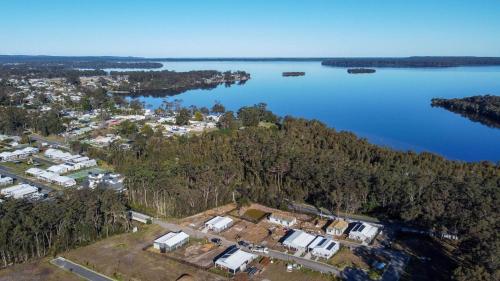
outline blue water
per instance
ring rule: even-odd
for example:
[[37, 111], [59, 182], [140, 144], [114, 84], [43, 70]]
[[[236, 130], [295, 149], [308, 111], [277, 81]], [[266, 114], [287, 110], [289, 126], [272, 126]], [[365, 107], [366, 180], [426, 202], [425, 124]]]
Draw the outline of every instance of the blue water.
[[[500, 67], [468, 67], [437, 69], [377, 69], [376, 74], [347, 75], [346, 69], [321, 66], [320, 62], [164, 62], [164, 69], [180, 71], [211, 69], [223, 71], [228, 70], [243, 70], [251, 73], [252, 79], [242, 86], [234, 85], [228, 88], [221, 86], [213, 90], [193, 90], [173, 97], [182, 100], [185, 106], [193, 105], [211, 107], [216, 100], [222, 102], [229, 110], [236, 110], [242, 106], [265, 102], [272, 111], [281, 116], [289, 115], [321, 120], [337, 130], [351, 131], [373, 143], [401, 150], [430, 151], [451, 159], [470, 161], [490, 160], [495, 162], [500, 161], [500, 129], [491, 128], [440, 108], [431, 108], [430, 103], [432, 97], [452, 98], [483, 94], [500, 94]], [[142, 97], [148, 107], [158, 107], [165, 98]], [[306, 77], [282, 77], [282, 71], [306, 71]]]

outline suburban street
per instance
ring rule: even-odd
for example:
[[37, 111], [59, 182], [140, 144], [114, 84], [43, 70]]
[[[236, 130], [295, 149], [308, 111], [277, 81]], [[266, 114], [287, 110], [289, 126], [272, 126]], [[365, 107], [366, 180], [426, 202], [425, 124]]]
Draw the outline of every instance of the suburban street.
[[11, 172], [7, 167], [0, 165], [0, 174], [10, 177], [17, 180], [17, 184], [18, 183], [24, 182], [34, 186], [40, 188], [42, 194], [48, 194], [53, 191], [54, 191], [54, 189], [48, 186], [31, 180], [22, 175], [19, 175]]
[[52, 260], [51, 263], [63, 269], [73, 273], [81, 277], [86, 280], [93, 281], [114, 281], [114, 279], [112, 279], [85, 267], [70, 261], [62, 257], [58, 257], [58, 258]]
[[[273, 250], [270, 249], [268, 253], [257, 253], [258, 255], [271, 257], [277, 259], [285, 261], [292, 261], [305, 267], [324, 273], [331, 273], [340, 276], [340, 271], [336, 268], [330, 265], [312, 260], [294, 256], [289, 254]], [[170, 231], [183, 231], [189, 235], [195, 237], [199, 239], [203, 239], [205, 238], [209, 239], [216, 238], [220, 239], [222, 245], [227, 246], [235, 245], [237, 242], [228, 240], [221, 236], [211, 233], [207, 233], [187, 227], [178, 225], [179, 224], [170, 223], [157, 219], [153, 219], [153, 223], [157, 224], [166, 229]], [[244, 249], [248, 251], [248, 249]]]
[[48, 139], [38, 135], [34, 135], [34, 134], [30, 136], [31, 141], [32, 140], [34, 140], [40, 143], [46, 143], [52, 146], [57, 147], [66, 147], [66, 145], [65, 143], [53, 140], [48, 140]]

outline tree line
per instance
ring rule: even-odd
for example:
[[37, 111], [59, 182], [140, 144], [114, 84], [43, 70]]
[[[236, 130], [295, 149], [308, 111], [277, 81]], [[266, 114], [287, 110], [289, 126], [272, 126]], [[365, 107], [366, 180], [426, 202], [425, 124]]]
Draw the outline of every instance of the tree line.
[[438, 98], [432, 99], [432, 107], [441, 107], [453, 112], [461, 114], [463, 116], [468, 118], [473, 121], [479, 122], [488, 126], [500, 128], [500, 96], [488, 95], [476, 96], [461, 98], [446, 99]]
[[321, 65], [337, 67], [385, 67], [408, 68], [431, 67], [447, 67], [470, 66], [496, 66], [500, 65], [500, 57], [474, 57], [452, 56], [447, 56], [443, 57], [437, 56], [413, 56], [415, 57], [393, 58], [388, 57], [362, 58], [334, 58], [323, 60]]
[[[498, 270], [500, 245], [497, 231], [500, 223], [498, 214], [500, 178], [500, 167], [490, 162], [470, 163], [451, 161], [430, 153], [401, 152], [376, 146], [347, 132], [338, 132], [317, 121], [286, 117], [282, 119], [276, 117], [261, 104], [239, 110], [237, 114], [226, 112], [220, 123], [230, 118], [233, 126], [225, 126], [219, 131], [191, 137], [163, 138], [161, 134], [151, 134], [146, 137], [138, 136], [130, 151], [124, 151], [112, 145], [107, 158], [126, 178], [129, 199], [132, 204], [144, 207], [162, 215], [175, 216], [189, 215], [233, 201], [253, 201], [280, 208], [286, 208], [286, 199], [306, 202], [338, 212], [371, 214], [382, 219], [396, 219], [414, 225], [455, 233], [460, 237], [460, 246], [457, 252], [463, 261], [455, 276], [462, 281], [476, 274], [489, 277], [498, 276]], [[263, 121], [275, 121], [274, 126], [263, 126]]]
[[1, 265], [4, 267], [12, 263], [20, 263], [65, 251], [69, 249], [88, 244], [98, 239], [128, 230], [130, 226], [126, 210], [126, 198], [113, 191], [96, 189], [98, 190], [78, 190], [68, 191], [64, 194], [47, 200], [33, 202], [24, 200], [6, 199], [0, 205], [0, 251]]

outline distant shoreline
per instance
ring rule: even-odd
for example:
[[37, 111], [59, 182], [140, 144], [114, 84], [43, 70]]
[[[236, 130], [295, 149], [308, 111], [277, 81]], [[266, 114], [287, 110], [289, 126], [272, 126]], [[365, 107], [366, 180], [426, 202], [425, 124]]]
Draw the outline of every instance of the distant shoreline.
[[243, 61], [266, 62], [297, 61], [295, 62], [322, 62], [322, 65], [328, 66], [347, 67], [436, 67], [471, 66], [500, 66], [500, 57], [459, 56], [424, 56], [402, 57], [190, 57], [181, 57], [177, 58], [167, 57], [162, 58], [158, 57], [153, 58], [139, 57], [103, 56], [55, 56], [33, 55], [0, 55], [0, 64], [11, 63], [52, 62], [56, 61], [63, 62], [77, 61], [81, 63], [84, 62], [104, 62], [158, 62], [162, 61], [181, 62], [214, 61]]

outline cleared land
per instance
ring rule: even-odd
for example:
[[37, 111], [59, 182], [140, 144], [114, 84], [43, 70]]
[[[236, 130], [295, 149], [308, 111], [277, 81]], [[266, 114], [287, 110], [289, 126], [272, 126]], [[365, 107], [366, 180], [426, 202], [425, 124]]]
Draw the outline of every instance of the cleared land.
[[342, 247], [331, 259], [326, 262], [337, 267], [341, 269], [343, 269], [347, 267], [352, 267], [362, 269], [369, 269], [369, 265], [367, 264], [363, 258], [353, 253], [350, 249], [346, 247]]
[[35, 262], [25, 264], [21, 264], [17, 265], [4, 269], [0, 270], [0, 281], [62, 281], [60, 280], [69, 281], [81, 281], [82, 279], [69, 272], [60, 269], [55, 266], [50, 264], [48, 259], [43, 259], [43, 260]]
[[253, 280], [257, 280], [262, 281], [266, 280], [279, 281], [305, 281], [303, 280], [312, 281], [329, 281], [336, 280], [332, 276], [312, 271], [302, 268], [303, 269], [294, 270], [291, 272], [287, 272], [286, 263], [282, 262], [276, 262], [276, 260], [273, 264], [269, 264], [264, 270], [261, 274], [257, 275]]
[[149, 246], [155, 238], [165, 233], [163, 229], [156, 225], [140, 225], [141, 230], [137, 233], [130, 233], [114, 236], [91, 245], [74, 250], [64, 254], [62, 256], [108, 276], [120, 280], [142, 280], [146, 281], [175, 280], [183, 274], [190, 274], [197, 277], [197, 280], [224, 280], [224, 278], [176, 261], [149, 251], [142, 250]]

